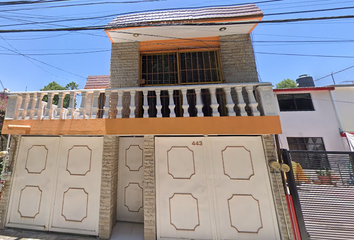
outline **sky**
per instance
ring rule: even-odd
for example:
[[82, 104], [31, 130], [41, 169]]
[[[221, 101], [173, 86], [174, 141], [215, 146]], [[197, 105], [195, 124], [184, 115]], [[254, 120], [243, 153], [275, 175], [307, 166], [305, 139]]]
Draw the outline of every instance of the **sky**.
[[[295, 80], [300, 74], [308, 74], [314, 78], [316, 86], [324, 86], [333, 84], [332, 71], [335, 84], [354, 84], [354, 18], [317, 21], [309, 21], [286, 23], [259, 23], [252, 33], [253, 44], [257, 68], [260, 81], [275, 84], [287, 78]], [[109, 75], [110, 69], [110, 55], [111, 43], [103, 29], [94, 31], [81, 31], [0, 33], [0, 79], [4, 87], [13, 91], [38, 91], [50, 82], [55, 81], [64, 86], [69, 82], [74, 81], [79, 84], [79, 89], [83, 89], [88, 75]], [[1, 5], [11, 0], [2, 0], [0, 6], [0, 30], [52, 28], [93, 26], [104, 26], [114, 19], [116, 15], [138, 11], [151, 11], [151, 10], [255, 3], [264, 13], [264, 20], [303, 18], [310, 18], [332, 16], [354, 15], [354, 2], [350, 0], [227, 0], [220, 1], [210, 0], [166, 0], [141, 2], [132, 0], [66, 0], [47, 2], [49, 0], [28, 0], [36, 3], [12, 5]], [[341, 8], [340, 10], [318, 11], [320, 9], [334, 9]], [[70, 21], [61, 21], [75, 18], [80, 20]], [[306, 13], [299, 13], [299, 11], [311, 11]]]

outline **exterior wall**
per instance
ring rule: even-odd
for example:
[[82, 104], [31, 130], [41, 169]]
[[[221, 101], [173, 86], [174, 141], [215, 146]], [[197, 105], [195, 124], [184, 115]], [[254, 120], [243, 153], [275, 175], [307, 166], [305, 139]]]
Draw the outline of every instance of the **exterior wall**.
[[[112, 46], [111, 55], [110, 78], [110, 82], [109, 87], [112, 88], [137, 87], [139, 79], [139, 64], [140, 60], [139, 49], [139, 42], [129, 42], [125, 43], [113, 43]], [[122, 113], [124, 118], [128, 117], [130, 113], [129, 104], [130, 106], [130, 97], [128, 93], [124, 93], [122, 101], [123, 109]], [[118, 97], [117, 94], [111, 94], [111, 102], [117, 102]], [[116, 112], [112, 112], [112, 116], [116, 116]], [[136, 95], [136, 102], [138, 99], [138, 95]], [[117, 107], [112, 105], [111, 105], [111, 107]], [[138, 111], [136, 108], [136, 115]]]
[[145, 135], [144, 138], [144, 240], [152, 240], [156, 239], [156, 197], [155, 174], [155, 143], [154, 136], [150, 135]]
[[[283, 240], [293, 240], [294, 238], [289, 212], [285, 195], [284, 186], [282, 180], [281, 173], [273, 171], [274, 170], [269, 170], [272, 190], [275, 203], [275, 206], [277, 213], [278, 222], [280, 230], [281, 238]], [[275, 144], [273, 139], [273, 135], [262, 135], [263, 140], [265, 149], [266, 159], [267, 163], [269, 159], [277, 159]]]
[[18, 135], [12, 135], [11, 137], [11, 141], [9, 154], [9, 158], [7, 166], [7, 175], [4, 174], [2, 177], [2, 180], [5, 180], [5, 184], [2, 190], [2, 192], [0, 202], [0, 229], [4, 229], [6, 219], [6, 215], [10, 198], [12, 184], [13, 180], [12, 175], [14, 168], [15, 164], [15, 160], [17, 157], [17, 150], [19, 146], [19, 142], [20, 136]]
[[[152, 240], [156, 239], [156, 196], [155, 173], [155, 158], [154, 154], [155, 148], [155, 141], [153, 135], [144, 135], [144, 168], [145, 174], [144, 183], [145, 181], [144, 190], [144, 240]], [[282, 240], [293, 240], [294, 238], [292, 227], [284, 191], [284, 186], [282, 180], [281, 173], [272, 171], [270, 171], [271, 186], [275, 203], [276, 212], [278, 220], [281, 237]], [[269, 159], [277, 159], [277, 155], [275, 149], [275, 145], [273, 139], [273, 135], [262, 135], [265, 149], [266, 161]]]
[[258, 77], [252, 44], [251, 39], [249, 34], [239, 34], [237, 35], [232, 35], [220, 36], [220, 49], [221, 59], [223, 71], [223, 76], [226, 83], [236, 83], [255, 82], [259, 82]]
[[343, 129], [341, 129], [345, 132], [354, 132], [354, 86], [347, 86], [339, 87], [335, 86], [335, 90], [333, 92], [334, 104], [336, 104], [338, 111], [339, 116], [342, 124]]
[[134, 87], [138, 87], [139, 73], [139, 42], [129, 42], [125, 43], [112, 43], [111, 59], [110, 76], [111, 76], [109, 88], [113, 88]]
[[100, 239], [109, 239], [111, 235], [112, 229], [116, 225], [117, 202], [117, 195], [118, 173], [118, 154], [119, 138], [116, 136], [109, 136], [104, 136], [103, 151], [102, 166], [101, 189], [100, 204], [99, 229], [99, 235]]
[[[340, 134], [338, 122], [333, 104], [330, 95], [330, 91], [312, 91], [311, 96], [315, 111], [305, 111], [283, 112], [279, 112], [282, 129], [283, 134], [279, 135], [281, 149], [282, 148], [288, 149], [287, 137], [322, 137], [325, 145], [325, 149], [329, 151], [341, 151], [345, 150]], [[290, 94], [292, 92], [286, 92]], [[280, 93], [276, 94], [280, 96]]]

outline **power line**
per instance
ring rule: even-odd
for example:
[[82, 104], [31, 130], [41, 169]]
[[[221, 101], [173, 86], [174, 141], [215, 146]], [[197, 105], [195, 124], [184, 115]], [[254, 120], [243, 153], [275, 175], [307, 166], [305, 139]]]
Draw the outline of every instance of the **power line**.
[[[133, 1], [117, 2], [118, 1], [112, 2], [102, 2], [88, 3], [70, 4], [66, 5], [50, 6], [40, 8], [39, 9], [50, 8], [59, 8], [66, 7], [85, 6], [101, 5], [106, 4], [126, 4], [139, 3], [152, 2], [167, 1], [165, 0], [135, 0], [137, 1]], [[1, 10], [0, 12], [8, 12], [30, 10], [38, 9], [39, 8], [23, 8], [21, 9], [13, 9]], [[67, 0], [62, 0], [65, 1], [69, 1]], [[282, 0], [277, 0], [280, 1]]]
[[0, 3], [0, 7], [2, 5], [8, 6], [15, 5], [34, 4], [41, 3], [49, 3], [56, 2], [71, 1], [69, 0], [47, 0], [43, 1], [43, 0], [30, 1], [26, 0], [28, 1], [14, 1], [4, 2]]
[[323, 77], [319, 78], [313, 81], [318, 81], [330, 76], [331, 76], [338, 73], [343, 72], [352, 68], [354, 68], [354, 65], [343, 69], [336, 72], [334, 72]]
[[333, 11], [342, 10], [353, 9], [354, 7], [354, 6], [351, 6], [347, 7], [332, 8], [324, 9], [308, 10], [300, 11], [284, 12], [276, 13], [264, 14], [264, 16], [282, 15], [291, 14], [312, 13], [316, 12]]
[[[16, 53], [17, 54], [25, 57], [32, 60], [39, 62], [43, 64], [51, 67], [64, 72], [68, 73], [72, 75], [78, 76], [78, 77], [86, 79], [86, 78], [82, 76], [68, 71], [52, 65], [47, 63], [34, 58], [26, 55], [27, 54], [23, 54], [17, 51], [7, 48], [3, 46], [0, 46], [0, 47], [12, 52]], [[49, 71], [44, 70], [47, 72]]]
[[[291, 22], [312, 21], [326, 20], [339, 19], [350, 19], [354, 18], [354, 15], [345, 15], [341, 16], [331, 16], [327, 17], [307, 18], [283, 19], [273, 20], [251, 21], [239, 22], [217, 23], [181, 23], [165, 24], [157, 23], [152, 25], [150, 24], [140, 24], [135, 27], [142, 26], [146, 26], [144, 27], [151, 26], [215, 26], [222, 25], [220, 26], [235, 25], [251, 24], [272, 23], [287, 23]], [[112, 27], [108, 28], [105, 26], [93, 26], [89, 27], [77, 27], [57, 28], [35, 29], [20, 29], [4, 30], [0, 30], [0, 33], [9, 33], [30, 32], [40, 32], [63, 31], [76, 31], [99, 30], [107, 30], [112, 29], [117, 27]], [[132, 25], [127, 25], [123, 26], [119, 26], [122, 28], [126, 27], [130, 27]]]
[[[29, 56], [42, 56], [59, 55], [76, 55], [81, 54], [98, 53], [107, 52], [111, 50], [109, 49], [105, 50], [89, 51], [77, 52], [73, 52], [55, 53], [27, 53], [24, 55]], [[0, 53], [0, 55], [18, 55], [18, 53]]]
[[[0, 25], [0, 27], [7, 27], [28, 25], [32, 25], [33, 23], [40, 24], [44, 24], [61, 22], [74, 21], [80, 21], [107, 18], [115, 17], [118, 15], [116, 14], [109, 14], [111, 15], [98, 16], [94, 17], [74, 18], [56, 20], [52, 20], [48, 21], [38, 22], [22, 23], [14, 24]], [[353, 9], [354, 7], [354, 6], [351, 6], [347, 7], [334, 8], [324, 9], [310, 10], [302, 11], [282, 12], [278, 13], [264, 14], [264, 16], [268, 16], [281, 15], [290, 14], [309, 13], [320, 12], [327, 11], [331, 11], [349, 9]]]
[[306, 54], [290, 53], [282, 53], [266, 52], [254, 52], [258, 54], [276, 55], [295, 56], [310, 57], [319, 57], [336, 58], [354, 58], [354, 56], [346, 56], [330, 55], [311, 54]]

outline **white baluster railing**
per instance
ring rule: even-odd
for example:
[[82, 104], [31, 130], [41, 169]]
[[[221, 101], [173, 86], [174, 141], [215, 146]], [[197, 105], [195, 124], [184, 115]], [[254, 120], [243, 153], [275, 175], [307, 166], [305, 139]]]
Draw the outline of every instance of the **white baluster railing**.
[[[123, 118], [123, 109], [129, 109], [128, 115], [124, 114], [124, 117], [135, 118], [144, 118], [155, 117], [150, 115], [149, 112], [156, 112], [157, 118], [168, 117], [201, 117], [205, 116], [220, 117], [221, 112], [223, 116], [244, 116], [277, 115], [275, 99], [271, 85], [266, 83], [249, 83], [239, 84], [236, 83], [232, 84], [187, 85], [175, 86], [156, 86], [112, 89], [78, 90], [9, 93], [8, 100], [8, 105], [5, 117], [7, 119], [30, 119], [34, 120], [49, 119], [74, 119], [117, 118]], [[48, 104], [51, 103], [56, 95], [58, 95], [58, 105]], [[65, 105], [65, 96], [69, 94], [70, 100], [68, 106]], [[162, 95], [169, 101], [161, 101], [161, 94], [167, 92], [168, 96]], [[211, 104], [205, 107], [204, 99], [211, 99]], [[48, 95], [48, 103], [41, 101], [44, 95]], [[138, 115], [134, 115], [137, 109], [141, 109], [144, 111], [137, 111]], [[105, 97], [101, 99], [101, 93], [105, 93]], [[187, 92], [191, 96], [190, 100], [187, 96]], [[77, 103], [80, 107], [75, 109]], [[248, 95], [244, 100], [244, 94]], [[205, 112], [210, 110], [211, 108], [212, 112]]]
[[253, 92], [254, 88], [254, 86], [247, 86], [245, 87], [248, 94], [249, 104], [248, 104], [252, 111], [253, 116], [260, 116], [260, 113], [257, 108], [258, 106], [258, 102], [256, 102], [255, 97]]
[[213, 87], [209, 88], [209, 89], [211, 97], [211, 105], [210, 105], [212, 109], [212, 116], [220, 116], [220, 114], [218, 110], [219, 105], [217, 101], [216, 94], [216, 87]]
[[30, 95], [28, 106], [27, 112], [28, 118], [29, 119], [33, 119], [34, 115], [35, 107], [37, 99], [36, 100], [37, 93], [32, 93], [28, 94]]
[[161, 99], [160, 97], [161, 91], [159, 90], [154, 91], [156, 92], [156, 105], [157, 113], [156, 117], [159, 118], [161, 118], [162, 117], [161, 108], [162, 110]]
[[148, 92], [149, 91], [145, 90], [143, 92], [143, 108], [144, 112], [143, 114], [143, 118], [148, 118], [149, 116], [148, 109], [149, 111], [148, 98]]
[[190, 116], [188, 111], [189, 107], [187, 96], [187, 90], [188, 89], [184, 88], [180, 91], [182, 92], [183, 104], [182, 106], [183, 110], [183, 117], [188, 117]]
[[168, 89], [169, 98], [169, 102], [170, 116], [171, 117], [173, 118], [176, 117], [175, 109], [174, 98], [173, 93], [174, 95], [174, 89]]
[[233, 102], [231, 92], [231, 88], [229, 87], [225, 87], [224, 89], [226, 97], [226, 106], [228, 110], [228, 115], [231, 116], [236, 116], [236, 112], [234, 110], [235, 103]]

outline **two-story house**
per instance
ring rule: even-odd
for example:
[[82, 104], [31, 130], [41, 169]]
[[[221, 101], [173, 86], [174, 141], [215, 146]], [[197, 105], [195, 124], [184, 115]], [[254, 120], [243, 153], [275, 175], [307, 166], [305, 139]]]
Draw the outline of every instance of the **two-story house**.
[[[2, 226], [95, 235], [108, 240], [117, 221], [137, 222], [144, 224], [144, 239], [294, 239], [287, 207], [281, 174], [270, 170], [268, 161], [277, 159], [273, 136], [282, 132], [271, 83], [259, 83], [250, 34], [264, 14], [256, 5], [251, 5], [158, 11], [120, 15], [107, 26], [106, 32], [112, 43], [111, 66], [108, 89], [106, 78], [100, 89], [95, 84], [85, 90], [11, 93], [3, 133], [12, 134], [9, 162], [7, 166], [6, 185], [0, 204]], [[43, 108], [42, 95], [48, 95], [49, 102], [59, 93], [59, 105], [48, 104]], [[67, 109], [63, 108], [64, 95], [70, 95], [70, 103]], [[82, 96], [75, 110], [75, 97], [78, 93]]]

